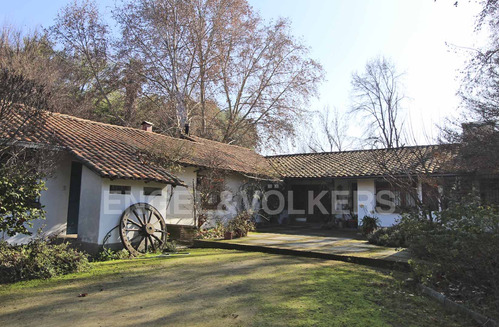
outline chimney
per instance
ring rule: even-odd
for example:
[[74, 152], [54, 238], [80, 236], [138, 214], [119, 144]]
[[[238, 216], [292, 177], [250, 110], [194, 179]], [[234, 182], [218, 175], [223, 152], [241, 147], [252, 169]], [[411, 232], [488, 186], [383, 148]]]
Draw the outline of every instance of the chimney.
[[463, 141], [467, 142], [473, 140], [478, 140], [486, 138], [491, 136], [495, 131], [495, 124], [491, 122], [471, 122], [467, 123], [462, 123], [462, 137]]
[[187, 122], [184, 126], [184, 131], [185, 135], [189, 135], [189, 125]]
[[141, 129], [145, 131], [152, 132], [152, 130], [153, 124], [149, 122], [145, 121], [144, 120], [141, 124]]

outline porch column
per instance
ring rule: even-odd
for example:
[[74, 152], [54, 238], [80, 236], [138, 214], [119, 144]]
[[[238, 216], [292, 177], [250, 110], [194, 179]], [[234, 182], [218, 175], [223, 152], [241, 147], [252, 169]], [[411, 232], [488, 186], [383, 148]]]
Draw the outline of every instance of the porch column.
[[376, 204], [375, 183], [374, 179], [357, 179], [358, 190], [357, 194], [358, 218], [359, 223], [365, 215], [374, 215], [375, 211]]

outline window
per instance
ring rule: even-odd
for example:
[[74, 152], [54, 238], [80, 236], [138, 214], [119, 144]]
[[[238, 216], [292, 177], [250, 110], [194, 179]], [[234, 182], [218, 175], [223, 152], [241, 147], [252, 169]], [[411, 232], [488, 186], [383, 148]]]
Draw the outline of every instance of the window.
[[120, 194], [124, 195], [132, 193], [131, 192], [131, 186], [114, 185], [110, 185], [110, 194]]
[[161, 196], [162, 194], [162, 188], [156, 187], [144, 187], [143, 191], [145, 196]]
[[348, 211], [351, 209], [350, 204], [349, 194], [350, 194], [348, 190], [344, 190], [343, 186], [339, 184], [336, 188], [336, 210], [339, 211]]
[[377, 212], [384, 213], [400, 213], [406, 209], [413, 208], [417, 205], [416, 204], [414, 196], [416, 196], [416, 185], [413, 186], [415, 191], [413, 195], [407, 190], [402, 189], [392, 186], [389, 182], [385, 181], [376, 181], [375, 185], [376, 191], [376, 208]]

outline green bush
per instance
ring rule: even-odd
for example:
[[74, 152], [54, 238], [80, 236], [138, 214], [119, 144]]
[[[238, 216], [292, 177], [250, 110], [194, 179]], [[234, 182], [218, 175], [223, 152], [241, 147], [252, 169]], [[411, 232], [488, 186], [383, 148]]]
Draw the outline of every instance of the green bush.
[[0, 242], [0, 283], [9, 283], [24, 280], [43, 278], [48, 278], [56, 276], [85, 270], [89, 267], [87, 255], [75, 249], [70, 248], [67, 243], [52, 245], [41, 239], [36, 239], [27, 244], [12, 246], [5, 242]]
[[476, 204], [457, 204], [441, 212], [437, 213], [434, 222], [423, 221], [418, 217], [408, 217], [403, 220], [401, 228], [407, 233], [409, 249], [415, 260], [412, 264], [415, 275], [422, 281], [446, 292], [456, 298], [477, 304], [480, 307], [498, 308], [499, 255], [498, 250], [498, 208], [480, 206]]
[[173, 239], [172, 241], [168, 241], [163, 249], [163, 252], [169, 252], [173, 253], [178, 252], [177, 245], [175, 241]]
[[234, 218], [230, 220], [226, 226], [223, 225], [222, 222], [217, 222], [215, 227], [206, 229], [201, 229], [197, 231], [196, 238], [199, 239], [218, 239], [223, 238], [225, 233], [229, 232], [233, 233], [233, 237], [242, 237], [247, 235], [249, 231], [255, 230], [255, 224], [253, 220], [252, 213], [248, 211], [243, 211]]
[[0, 232], [5, 232], [8, 236], [12, 236], [18, 233], [29, 235], [33, 234], [27, 228], [32, 226], [32, 221], [38, 219], [45, 219], [45, 213], [42, 207], [36, 200], [40, 195], [42, 191], [46, 189], [44, 181], [41, 179], [42, 175], [26, 167], [21, 166], [9, 167], [0, 165]]
[[376, 230], [379, 226], [379, 219], [376, 217], [372, 217], [368, 215], [364, 216], [361, 222], [361, 231], [363, 235], [367, 235], [371, 233]]
[[382, 246], [395, 247], [406, 247], [408, 246], [406, 233], [400, 225], [395, 225], [390, 227], [377, 229], [368, 235], [368, 239], [369, 243]]
[[242, 237], [247, 235], [251, 231], [255, 230], [255, 224], [252, 218], [252, 214], [248, 211], [243, 211], [237, 215], [234, 219], [230, 220], [226, 228], [226, 232], [232, 232], [237, 237]]
[[127, 250], [123, 249], [119, 251], [114, 251], [108, 248], [104, 248], [95, 256], [94, 260], [97, 261], [105, 261], [116, 260], [127, 259], [131, 257], [130, 253]]

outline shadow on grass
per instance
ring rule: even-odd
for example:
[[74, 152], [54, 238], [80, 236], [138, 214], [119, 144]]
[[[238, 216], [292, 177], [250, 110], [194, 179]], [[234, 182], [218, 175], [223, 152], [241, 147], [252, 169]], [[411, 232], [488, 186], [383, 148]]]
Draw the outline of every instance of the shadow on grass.
[[[12, 292], [4, 292], [0, 297], [1, 308], [0, 319], [6, 325], [95, 325], [99, 323], [107, 326], [168, 325], [213, 326], [250, 325], [261, 326], [315, 325], [320, 326], [381, 324], [404, 325], [405, 318], [414, 323], [413, 313], [423, 315], [415, 325], [425, 326], [431, 324], [445, 326], [459, 325], [451, 317], [443, 315], [421, 297], [409, 297], [399, 292], [388, 272], [344, 263], [324, 261], [317, 259], [217, 250], [203, 250], [190, 256], [182, 257], [152, 258], [145, 260], [131, 260], [96, 264], [94, 273], [86, 273], [23, 288], [12, 288]], [[86, 298], [77, 298], [78, 293], [89, 293]]]

